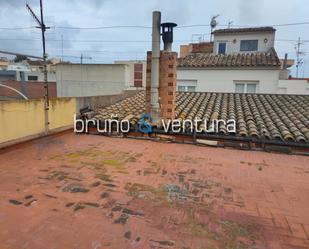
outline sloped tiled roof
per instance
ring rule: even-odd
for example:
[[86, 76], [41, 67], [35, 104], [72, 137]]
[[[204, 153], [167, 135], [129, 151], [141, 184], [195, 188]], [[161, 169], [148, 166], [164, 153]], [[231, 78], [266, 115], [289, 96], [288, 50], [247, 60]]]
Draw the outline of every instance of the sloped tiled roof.
[[224, 55], [217, 55], [209, 53], [200, 53], [190, 54], [183, 58], [178, 59], [178, 68], [207, 68], [230, 67], [237, 67], [241, 68], [248, 67], [252, 68], [253, 67], [264, 67], [279, 68], [281, 64], [280, 60], [275, 50], [273, 48], [268, 52], [241, 53], [228, 54]]
[[[251, 137], [259, 139], [290, 141], [305, 143], [309, 143], [309, 96], [301, 95], [281, 95], [259, 94], [212, 93], [193, 93], [177, 92], [176, 101], [176, 119], [184, 120], [187, 119], [194, 120], [195, 118], [211, 120], [216, 119], [224, 120], [235, 119], [237, 128], [236, 134], [228, 134], [226, 126], [220, 124], [219, 131], [221, 135]], [[136, 124], [141, 114], [145, 112], [145, 92], [140, 92], [135, 95], [113, 105], [95, 110], [94, 118], [101, 120], [108, 119], [117, 114], [120, 120], [124, 119], [129, 120], [134, 124]], [[201, 123], [200, 129], [206, 129]]]
[[222, 29], [218, 29], [212, 32], [212, 34], [226, 34], [243, 33], [261, 32], [273, 32], [277, 30], [270, 26], [265, 26], [267, 27], [261, 27], [243, 28], [232, 28]]

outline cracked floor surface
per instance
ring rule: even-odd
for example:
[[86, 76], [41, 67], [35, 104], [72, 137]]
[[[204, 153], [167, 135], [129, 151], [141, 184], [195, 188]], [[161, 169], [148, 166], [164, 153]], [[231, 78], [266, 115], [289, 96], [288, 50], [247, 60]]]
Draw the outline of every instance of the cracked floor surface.
[[220, 248], [232, 249], [241, 248], [276, 248], [280, 249], [309, 248], [309, 157], [205, 147], [181, 144], [161, 143], [148, 141], [85, 135], [68, 134], [46, 138], [14, 147], [0, 153], [0, 238], [1, 248], [32, 248], [70, 248], [74, 249], [93, 248], [155, 248], [205, 249]]

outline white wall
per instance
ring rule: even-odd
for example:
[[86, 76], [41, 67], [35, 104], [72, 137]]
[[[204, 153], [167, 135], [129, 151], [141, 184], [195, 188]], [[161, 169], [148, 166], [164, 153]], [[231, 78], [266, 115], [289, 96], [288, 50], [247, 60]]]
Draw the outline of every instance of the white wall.
[[186, 81], [186, 80], [197, 81], [197, 86], [196, 91], [201, 92], [235, 92], [235, 81], [258, 81], [257, 92], [260, 93], [276, 93], [278, 88], [279, 70], [251, 70], [221, 69], [202, 69], [198, 70], [192, 69], [177, 69], [177, 82]]
[[129, 70], [128, 66], [119, 64], [58, 64], [56, 67], [57, 89], [57, 93], [59, 97], [76, 97], [91, 96], [108, 95], [119, 94], [126, 89], [126, 85], [129, 84]]
[[302, 94], [300, 95], [306, 94], [304, 95], [309, 95], [309, 82], [306, 80], [279, 80], [278, 93], [283, 94]]
[[129, 66], [129, 71], [128, 69], [129, 75], [129, 79], [130, 79], [127, 85], [127, 89], [134, 89], [137, 87], [134, 87], [134, 66], [136, 63], [139, 64], [143, 64], [143, 80], [142, 85], [144, 89], [146, 86], [146, 72], [147, 66], [146, 61], [140, 60], [142, 61], [136, 60], [129, 60], [127, 61], [115, 61], [115, 64], [124, 64]]
[[[227, 42], [227, 54], [237, 53], [241, 52], [240, 49], [240, 41], [243, 40], [258, 40], [258, 51], [261, 52], [268, 52], [273, 46], [274, 48], [275, 33], [273, 32], [267, 32], [263, 33], [253, 33], [241, 34], [243, 33], [237, 34], [215, 34], [214, 39], [214, 53], [217, 53], [218, 47], [218, 42]], [[264, 41], [266, 38], [268, 41], [266, 44]], [[234, 39], [236, 39], [236, 43], [234, 43]]]

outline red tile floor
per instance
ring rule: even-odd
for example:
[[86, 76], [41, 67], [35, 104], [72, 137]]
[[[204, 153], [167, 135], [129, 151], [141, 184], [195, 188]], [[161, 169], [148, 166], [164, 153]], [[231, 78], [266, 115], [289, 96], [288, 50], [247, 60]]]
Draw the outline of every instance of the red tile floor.
[[245, 248], [276, 248], [280, 249], [309, 248], [309, 157], [261, 152], [244, 151], [180, 144], [160, 143], [150, 141], [69, 134], [41, 139], [2, 151], [0, 157], [0, 248], [10, 249], [75, 248], [95, 249], [106, 248], [160, 248], [201, 249], [224, 248], [228, 249]]

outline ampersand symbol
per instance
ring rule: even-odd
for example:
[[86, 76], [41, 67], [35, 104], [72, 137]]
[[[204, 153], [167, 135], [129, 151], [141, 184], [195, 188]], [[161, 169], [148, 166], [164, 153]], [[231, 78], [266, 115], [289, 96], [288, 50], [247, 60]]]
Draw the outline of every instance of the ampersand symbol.
[[149, 114], [143, 113], [138, 123], [138, 130], [143, 133], [152, 133], [152, 125], [148, 123], [152, 121], [152, 120], [151, 116]]

